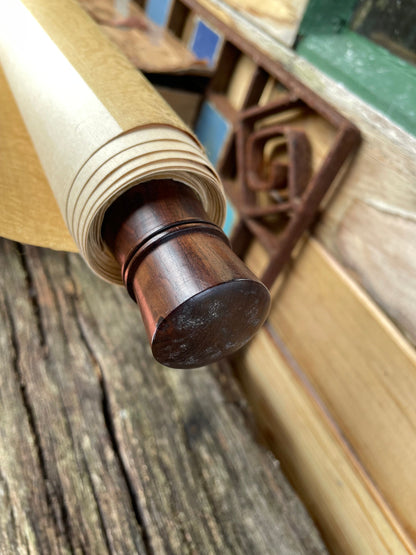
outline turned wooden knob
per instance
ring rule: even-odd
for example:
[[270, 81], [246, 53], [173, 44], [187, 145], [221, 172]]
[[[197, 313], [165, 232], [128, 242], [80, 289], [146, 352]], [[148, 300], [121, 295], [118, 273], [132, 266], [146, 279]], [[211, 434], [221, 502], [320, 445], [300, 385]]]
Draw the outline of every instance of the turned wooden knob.
[[106, 212], [101, 235], [120, 264], [123, 280], [130, 295], [139, 305], [154, 356], [162, 364], [176, 368], [192, 368], [211, 363], [231, 354], [243, 346], [262, 325], [269, 311], [270, 297], [268, 290], [232, 251], [227, 238], [219, 227], [210, 222], [196, 193], [189, 186], [170, 180], [158, 180], [134, 187], [117, 199]]

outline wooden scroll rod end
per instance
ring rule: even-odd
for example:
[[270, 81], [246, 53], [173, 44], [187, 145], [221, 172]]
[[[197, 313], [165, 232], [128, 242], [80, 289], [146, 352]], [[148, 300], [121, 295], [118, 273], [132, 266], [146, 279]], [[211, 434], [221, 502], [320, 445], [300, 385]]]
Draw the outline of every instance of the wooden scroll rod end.
[[219, 227], [210, 222], [196, 193], [189, 186], [170, 180], [157, 180], [134, 187], [117, 199], [107, 211], [102, 228], [102, 235], [110, 250], [121, 265], [123, 280], [130, 294], [140, 307], [154, 357], [162, 364], [175, 368], [195, 368], [214, 362], [233, 353], [246, 344], [261, 326], [268, 314], [270, 306], [270, 295], [267, 289], [232, 251], [227, 238]]

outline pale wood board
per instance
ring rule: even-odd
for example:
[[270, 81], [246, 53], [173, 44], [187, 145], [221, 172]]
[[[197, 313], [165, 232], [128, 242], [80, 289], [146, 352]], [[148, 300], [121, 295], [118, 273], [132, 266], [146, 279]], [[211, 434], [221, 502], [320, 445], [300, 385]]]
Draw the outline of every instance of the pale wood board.
[[379, 491], [412, 539], [416, 539], [415, 517], [416, 513], [416, 412], [414, 400], [416, 396], [416, 355], [411, 347], [369, 298], [346, 275], [338, 265], [315, 240], [311, 239], [306, 245], [282, 286], [275, 294], [269, 321], [326, 406]]
[[152, 359], [138, 309], [122, 288], [105, 283], [92, 274], [79, 256], [16, 245], [3, 239], [0, 243], [0, 307], [1, 415], [0, 452], [1, 462], [0, 553], [162, 553], [274, 553], [277, 545], [281, 554], [326, 553], [325, 549], [307, 514], [283, 476], [276, 460], [254, 442], [240, 408], [241, 400], [236, 387], [233, 399], [225, 398], [212, 368], [185, 371], [163, 368]]
[[408, 336], [411, 341], [416, 345], [416, 216], [399, 210], [395, 211], [384, 205], [374, 205], [356, 201], [346, 213], [336, 237], [336, 246], [345, 265], [353, 270], [356, 276], [379, 304]]
[[290, 366], [264, 328], [236, 361], [238, 367], [237, 374], [242, 382], [246, 393], [256, 413], [263, 432], [282, 462], [284, 468], [302, 495], [320, 527], [331, 553], [350, 554], [376, 554], [392, 553], [397, 554], [414, 552], [415, 546], [411, 544], [387, 506], [380, 497], [327, 413], [313, 390], [303, 376]]
[[257, 67], [254, 61], [249, 57], [245, 55], [241, 55], [230, 77], [226, 95], [230, 103], [235, 110], [241, 110], [242, 107]]

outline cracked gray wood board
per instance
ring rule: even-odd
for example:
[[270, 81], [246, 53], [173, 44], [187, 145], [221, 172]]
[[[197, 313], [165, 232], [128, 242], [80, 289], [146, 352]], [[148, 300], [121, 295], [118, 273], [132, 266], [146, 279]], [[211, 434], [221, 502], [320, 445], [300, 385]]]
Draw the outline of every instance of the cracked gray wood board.
[[22, 319], [28, 316], [26, 308], [12, 298], [2, 289], [0, 296], [0, 359], [1, 363], [0, 384], [0, 498], [1, 505], [0, 516], [0, 553], [15, 553], [24, 548], [28, 553], [35, 552], [37, 546], [42, 546], [49, 552], [54, 553], [68, 550], [69, 546], [62, 532], [62, 524], [55, 519], [50, 506], [52, 501], [45, 478], [42, 460], [38, 451], [30, 409], [26, 404], [25, 381], [19, 368], [26, 366], [30, 357], [39, 357], [40, 346], [35, 346], [31, 352], [21, 353], [17, 350], [17, 334], [25, 336], [28, 330], [17, 329], [15, 310], [19, 310]]
[[[82, 340], [74, 313], [74, 301], [72, 280], [62, 267], [62, 282], [54, 282], [34, 249], [28, 257], [23, 250], [20, 256], [9, 243], [4, 241], [2, 287], [14, 322], [15, 336], [14, 344], [19, 374], [25, 390], [25, 403], [28, 410], [44, 476], [36, 481], [27, 480], [20, 485], [29, 488], [34, 496], [38, 489], [48, 487], [49, 512], [54, 520], [57, 534], [62, 534], [67, 548], [72, 552], [103, 553], [107, 552], [130, 553], [144, 550], [139, 526], [135, 519], [130, 497], [108, 434], [102, 409], [102, 393], [89, 352]], [[25, 449], [25, 441], [24, 437], [17, 445], [13, 439], [2, 445], [5, 458], [9, 457], [24, 469], [27, 462], [19, 455], [20, 449]], [[36, 553], [50, 549], [39, 537], [32, 540], [31, 551]], [[31, 503], [30, 510], [35, 520], [40, 507], [36, 503]], [[16, 521], [20, 536], [25, 537], [24, 522]], [[10, 369], [5, 365], [2, 369], [4, 377]], [[4, 553], [14, 551], [3, 544]], [[16, 416], [15, 426], [20, 427]]]
[[[24, 508], [19, 512], [3, 505], [0, 515], [0, 534], [5, 552], [17, 552], [19, 548], [29, 552], [144, 553], [274, 553], [278, 545], [280, 553], [325, 553], [325, 548], [304, 509], [281, 474], [278, 464], [253, 441], [237, 405], [226, 401], [211, 370], [183, 371], [165, 369], [152, 360], [137, 309], [122, 289], [97, 280], [78, 256], [25, 247], [19, 252], [11, 242], [1, 242], [2, 272], [0, 279], [0, 293], [8, 302], [0, 326], [3, 391], [15, 392], [4, 401], [8, 416], [1, 437], [2, 481], [13, 489], [14, 506]], [[14, 514], [14, 535], [7, 534]], [[19, 381], [25, 386], [20, 392]]]

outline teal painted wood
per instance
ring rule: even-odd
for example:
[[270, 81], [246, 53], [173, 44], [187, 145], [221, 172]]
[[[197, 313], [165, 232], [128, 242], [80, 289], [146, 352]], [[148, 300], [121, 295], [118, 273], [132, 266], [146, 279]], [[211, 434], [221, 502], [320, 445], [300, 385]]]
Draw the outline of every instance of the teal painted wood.
[[412, 134], [416, 136], [416, 67], [392, 54], [382, 47], [348, 29], [347, 26], [351, 18], [355, 2], [351, 0], [342, 3], [329, 0], [312, 0], [308, 6], [300, 28], [296, 51], [321, 70], [342, 84]]
[[331, 0], [309, 0], [308, 4], [301, 23], [299, 31], [299, 35], [322, 34], [332, 34], [337, 33], [344, 29], [350, 20], [356, 4], [356, 0], [343, 0], [343, 2]]
[[412, 134], [416, 136], [416, 67], [396, 57], [383, 48], [348, 30], [344, 30], [342, 33], [334, 35], [312, 35], [302, 38], [298, 44], [297, 52], [320, 69], [338, 81], [342, 83], [350, 90], [372, 105]]

